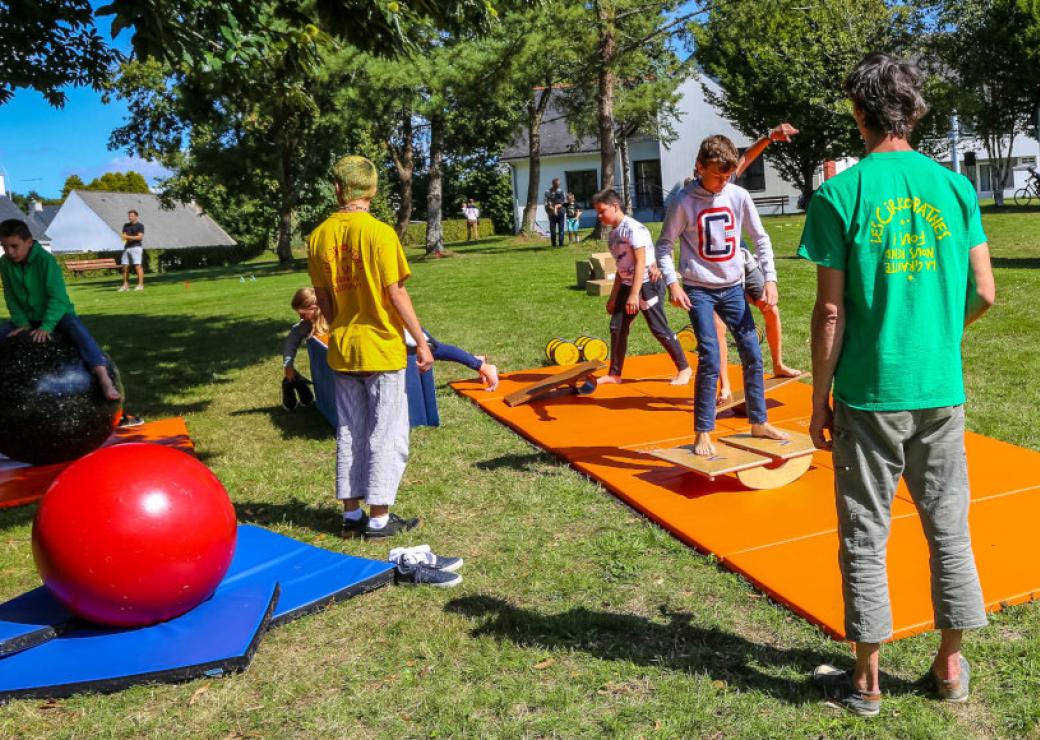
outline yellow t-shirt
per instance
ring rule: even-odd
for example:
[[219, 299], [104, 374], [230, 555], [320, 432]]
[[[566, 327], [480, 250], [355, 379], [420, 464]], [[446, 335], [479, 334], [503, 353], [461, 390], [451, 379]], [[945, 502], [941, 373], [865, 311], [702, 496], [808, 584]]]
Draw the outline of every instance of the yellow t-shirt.
[[313, 231], [308, 240], [309, 272], [314, 288], [328, 288], [332, 293], [336, 313], [330, 320], [328, 363], [332, 369], [344, 372], [376, 372], [395, 371], [405, 368], [407, 359], [403, 323], [387, 296], [386, 287], [410, 277], [410, 271], [403, 249], [394, 230], [366, 212], [334, 213]]

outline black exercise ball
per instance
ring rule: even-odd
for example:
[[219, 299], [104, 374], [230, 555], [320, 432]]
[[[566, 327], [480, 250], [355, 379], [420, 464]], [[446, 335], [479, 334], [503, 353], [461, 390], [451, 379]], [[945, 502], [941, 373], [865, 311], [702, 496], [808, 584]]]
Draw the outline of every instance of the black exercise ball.
[[[36, 343], [27, 332], [0, 339], [0, 453], [14, 459], [34, 464], [47, 464], [74, 460], [96, 449], [110, 436], [121, 416], [122, 400], [109, 401], [103, 395], [99, 380], [82, 359], [76, 346], [56, 332], [48, 342]], [[107, 367], [112, 379], [122, 396], [123, 389], [117, 368], [106, 354]]]

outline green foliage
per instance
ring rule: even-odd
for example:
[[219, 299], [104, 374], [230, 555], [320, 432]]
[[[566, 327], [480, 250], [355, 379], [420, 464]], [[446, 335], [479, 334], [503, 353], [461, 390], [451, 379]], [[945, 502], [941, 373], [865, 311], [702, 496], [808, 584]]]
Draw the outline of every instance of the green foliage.
[[8, 196], [21, 211], [28, 213], [32, 206], [33, 201], [37, 201], [45, 205], [61, 205], [62, 200], [44, 197], [34, 190], [30, 190], [27, 194], [23, 195], [15, 192], [9, 192]]
[[494, 233], [507, 234], [515, 232], [512, 187], [512, 181], [508, 168], [492, 162], [476, 162], [463, 160], [450, 163], [446, 174], [444, 203], [446, 213], [453, 216], [460, 212], [464, 201], [472, 198], [480, 210], [482, 220], [490, 219], [494, 226]]
[[[467, 223], [465, 219], [445, 219], [441, 222], [443, 230], [443, 238], [445, 243], [462, 242], [467, 239]], [[427, 223], [420, 220], [410, 223], [401, 244], [407, 247], [424, 246], [426, 242]], [[479, 228], [479, 235], [481, 239], [495, 235], [495, 226], [490, 219], [481, 217]]]
[[[1013, 139], [1027, 130], [1040, 98], [1040, 77], [1030, 59], [1040, 60], [1040, 3], [1033, 0], [945, 0], [939, 19], [940, 32], [935, 35], [934, 45], [939, 61], [937, 72], [942, 80], [941, 89], [946, 107], [954, 109], [984, 142], [995, 171], [995, 181], [1008, 183]], [[1003, 192], [994, 192], [999, 204], [1003, 202]]]
[[63, 107], [66, 100], [65, 87], [89, 85], [98, 89], [107, 78], [110, 66], [120, 58], [119, 52], [107, 45], [94, 27], [91, 4], [88, 0], [25, 0], [0, 3], [0, 105], [5, 104], [19, 87], [36, 90], [55, 108]]
[[61, 193], [61, 200], [64, 201], [72, 190], [83, 190], [88, 188], [86, 184], [79, 175], [73, 174], [66, 178]]
[[823, 161], [860, 153], [863, 146], [842, 89], [843, 80], [868, 50], [900, 54], [911, 46], [914, 19], [902, 8], [881, 0], [822, 0], [808, 4], [797, 0], [764, 0], [751, 4], [740, 0], [720, 0], [712, 3], [705, 25], [693, 29], [697, 60], [706, 75], [718, 81], [724, 93], [715, 96], [706, 88], [707, 97], [743, 134], [756, 139], [779, 122], [789, 121], [801, 131], [790, 143], [768, 147], [765, 155], [784, 177], [798, 185], [805, 197], [812, 193], [813, 175]]

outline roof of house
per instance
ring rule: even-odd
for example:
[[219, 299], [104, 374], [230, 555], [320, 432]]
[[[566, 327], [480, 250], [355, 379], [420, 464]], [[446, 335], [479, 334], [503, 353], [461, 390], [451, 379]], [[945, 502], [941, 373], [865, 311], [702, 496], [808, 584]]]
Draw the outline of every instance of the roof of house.
[[231, 246], [237, 244], [214, 220], [195, 205], [176, 202], [169, 208], [164, 207], [157, 196], [149, 193], [127, 193], [75, 190], [74, 193], [116, 233], [121, 233], [129, 210], [136, 210], [140, 221], [145, 225], [146, 233], [145, 242], [146, 246], [165, 249], [207, 246]]
[[[543, 157], [557, 154], [578, 153], [599, 151], [598, 137], [576, 137], [569, 131], [565, 114], [560, 105], [560, 91], [554, 90], [551, 95], [540, 126], [541, 142], [540, 150]], [[517, 133], [513, 141], [503, 152], [500, 158], [506, 160], [526, 159], [529, 155], [528, 128], [523, 126]]]
[[40, 241], [49, 241], [46, 231], [47, 224], [38, 219], [33, 217], [33, 213], [28, 216], [7, 196], [0, 196], [0, 220], [17, 219], [26, 223], [29, 228], [32, 235], [33, 239]]

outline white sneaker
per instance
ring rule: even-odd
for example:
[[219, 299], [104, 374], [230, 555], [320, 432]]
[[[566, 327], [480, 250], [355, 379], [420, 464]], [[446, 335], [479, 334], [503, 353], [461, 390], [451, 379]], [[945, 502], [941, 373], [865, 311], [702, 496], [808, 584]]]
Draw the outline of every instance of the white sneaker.
[[118, 288], [117, 292], [126, 292], [129, 290], [128, 286], [124, 285], [119, 288]]
[[134, 288], [134, 291], [143, 291], [144, 287], [143, 285], [139, 285]]
[[408, 565], [425, 565], [434, 569], [449, 572], [453, 572], [461, 568], [464, 562], [461, 557], [445, 557], [434, 554], [428, 544], [418, 546], [392, 549], [388, 557], [389, 562]]

